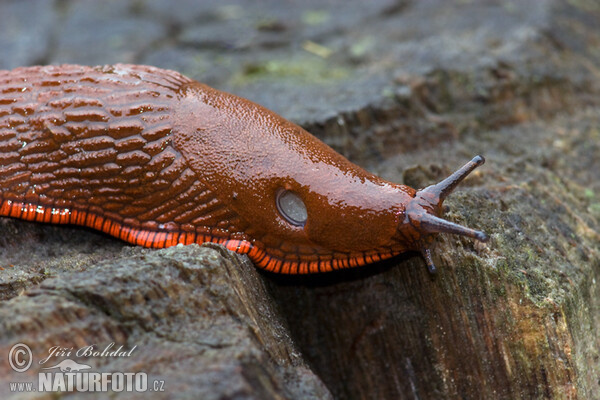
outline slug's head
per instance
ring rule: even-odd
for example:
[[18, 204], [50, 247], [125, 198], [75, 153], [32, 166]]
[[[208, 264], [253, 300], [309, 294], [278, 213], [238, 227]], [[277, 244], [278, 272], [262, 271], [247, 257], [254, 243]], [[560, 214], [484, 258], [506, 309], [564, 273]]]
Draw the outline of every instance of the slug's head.
[[433, 238], [433, 234], [440, 233], [451, 233], [471, 237], [484, 243], [490, 238], [483, 232], [465, 227], [440, 218], [442, 211], [442, 204], [444, 200], [464, 178], [476, 168], [486, 162], [482, 156], [476, 156], [469, 162], [442, 181], [436, 184], [417, 191], [414, 197], [407, 205], [405, 211], [405, 218], [399, 229], [402, 235], [416, 238], [416, 243], [424, 258], [431, 273], [436, 271], [430, 252], [429, 246]]
[[456, 233], [486, 240], [485, 234], [465, 228], [440, 219], [442, 201], [465, 176], [484, 161], [482, 157], [477, 157], [441, 183], [417, 192], [412, 188], [384, 180], [360, 168], [300, 127], [251, 102], [192, 82], [180, 91], [176, 119], [172, 132], [173, 143], [195, 175], [200, 190], [197, 209], [184, 211], [182, 217], [211, 234], [201, 236], [215, 237], [229, 249], [248, 255], [258, 267], [281, 273], [312, 273], [359, 266], [392, 257], [405, 251], [421, 249], [432, 271], [433, 267], [428, 247], [437, 232]]

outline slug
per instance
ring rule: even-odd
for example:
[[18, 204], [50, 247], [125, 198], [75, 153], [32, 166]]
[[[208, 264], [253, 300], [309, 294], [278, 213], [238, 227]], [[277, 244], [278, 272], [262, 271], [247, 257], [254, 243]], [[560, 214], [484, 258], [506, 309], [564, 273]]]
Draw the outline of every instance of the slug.
[[159, 248], [182, 244], [214, 242], [241, 254], [247, 254], [256, 266], [276, 273], [293, 274], [316, 273], [368, 264], [409, 251], [421, 251], [430, 271], [435, 271], [429, 248], [437, 232], [454, 233], [486, 242], [487, 234], [440, 219], [444, 198], [474, 169], [485, 162], [479, 155], [441, 182], [421, 190], [384, 180], [358, 167], [300, 127], [251, 101], [216, 90], [173, 71], [138, 65], [88, 66], [63, 65], [26, 67], [0, 72], [0, 216], [47, 223], [80, 225], [93, 228], [136, 245]]

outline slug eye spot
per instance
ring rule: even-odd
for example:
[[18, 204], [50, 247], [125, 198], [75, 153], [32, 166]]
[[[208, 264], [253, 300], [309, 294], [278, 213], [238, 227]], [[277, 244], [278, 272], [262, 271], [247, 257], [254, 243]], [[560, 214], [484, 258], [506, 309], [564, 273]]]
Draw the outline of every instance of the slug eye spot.
[[276, 200], [277, 208], [282, 217], [290, 223], [290, 224], [301, 227], [305, 225], [307, 218], [307, 212], [305, 204], [297, 194], [287, 190], [281, 190], [277, 193]]

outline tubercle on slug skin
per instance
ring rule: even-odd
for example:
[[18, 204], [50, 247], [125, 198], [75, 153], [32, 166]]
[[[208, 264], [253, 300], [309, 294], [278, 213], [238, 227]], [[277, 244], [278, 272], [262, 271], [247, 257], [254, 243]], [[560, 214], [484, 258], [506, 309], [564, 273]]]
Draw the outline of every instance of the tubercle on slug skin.
[[[431, 272], [435, 270], [428, 248], [436, 233], [449, 232], [487, 241], [487, 235], [440, 219], [442, 200], [475, 168], [485, 162], [479, 155], [441, 183], [419, 191], [381, 179], [353, 164], [301, 128], [253, 102], [211, 88], [171, 71], [146, 66], [120, 65], [97, 67], [67, 65], [23, 68], [0, 72], [0, 215], [34, 221], [88, 226], [137, 245], [159, 248], [180, 244], [215, 242], [241, 254], [247, 254], [257, 266], [277, 273], [315, 273], [370, 264], [410, 250], [421, 251]], [[276, 199], [283, 190], [292, 203], [282, 207]], [[289, 211], [296, 214], [296, 220], [284, 214]]]

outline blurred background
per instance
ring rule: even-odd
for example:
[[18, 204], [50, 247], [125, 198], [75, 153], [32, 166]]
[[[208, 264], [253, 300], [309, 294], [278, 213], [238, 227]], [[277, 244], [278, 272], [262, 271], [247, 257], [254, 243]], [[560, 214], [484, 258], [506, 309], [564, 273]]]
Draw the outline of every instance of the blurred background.
[[[215, 87], [250, 99], [310, 128], [343, 153], [374, 168], [373, 157], [379, 161], [394, 154], [404, 153], [437, 138], [449, 139], [464, 130], [463, 126], [452, 128], [433, 118], [422, 120], [418, 129], [396, 116], [411, 117], [413, 110], [398, 106], [399, 102], [411, 103], [415, 97], [422, 99], [426, 108], [436, 114], [447, 109], [468, 108], [467, 101], [493, 101], [499, 86], [503, 87], [515, 68], [528, 68], [527, 74], [543, 74], [560, 57], [553, 52], [555, 42], [566, 40], [577, 50], [582, 39], [569, 32], [559, 39], [555, 38], [563, 29], [557, 21], [562, 13], [579, 11], [572, 6], [562, 11], [554, 1], [466, 0], [447, 1], [425, 0], [271, 1], [169, 0], [1, 0], [0, 5], [0, 68], [9, 69], [22, 65], [75, 63], [93, 65], [120, 63], [146, 64], [173, 69]], [[485, 115], [470, 123], [496, 124], [528, 115], [511, 115]], [[419, 158], [404, 157], [403, 167], [414, 164]], [[399, 132], [407, 130], [411, 132], [400, 140]], [[368, 136], [354, 129], [358, 125]], [[467, 158], [479, 149], [470, 149]]]

